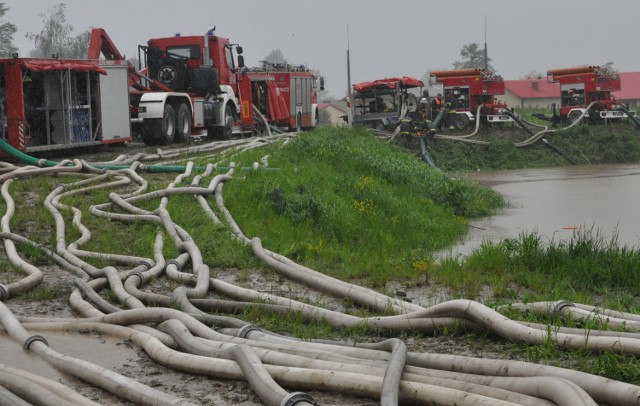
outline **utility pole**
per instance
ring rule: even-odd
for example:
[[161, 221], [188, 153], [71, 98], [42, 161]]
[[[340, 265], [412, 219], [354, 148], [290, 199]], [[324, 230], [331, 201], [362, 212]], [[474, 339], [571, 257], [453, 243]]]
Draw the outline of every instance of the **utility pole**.
[[353, 122], [355, 115], [355, 108], [353, 98], [352, 87], [351, 83], [350, 62], [350, 49], [349, 30], [348, 23], [347, 25], [347, 83], [348, 87], [347, 91], [349, 112], [348, 123], [349, 127], [353, 127]]

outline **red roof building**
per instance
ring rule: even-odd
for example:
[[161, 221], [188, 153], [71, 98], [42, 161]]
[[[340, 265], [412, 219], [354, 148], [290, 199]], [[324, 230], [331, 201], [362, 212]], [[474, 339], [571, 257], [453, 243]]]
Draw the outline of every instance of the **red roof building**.
[[505, 90], [504, 101], [509, 107], [516, 108], [540, 108], [551, 109], [554, 102], [559, 106], [560, 102], [560, 87], [558, 83], [548, 83], [546, 76], [543, 78], [532, 78], [520, 80], [505, 80]]
[[[520, 80], [505, 80], [505, 90], [504, 101], [509, 107], [520, 108], [540, 108], [551, 109], [553, 103], [560, 106], [560, 88], [559, 83], [549, 83], [546, 77], [541, 78], [531, 78]], [[636, 107], [640, 106], [640, 72], [619, 72], [621, 80], [621, 90], [617, 92], [613, 92], [613, 95], [621, 100], [630, 107]]]
[[621, 100], [630, 107], [636, 107], [640, 106], [640, 72], [620, 72], [619, 75], [621, 79], [621, 90], [613, 93], [613, 95]]
[[346, 126], [346, 121], [342, 118], [347, 115], [347, 111], [339, 106], [333, 103], [318, 103], [320, 125], [325, 125], [327, 124], [337, 126]]

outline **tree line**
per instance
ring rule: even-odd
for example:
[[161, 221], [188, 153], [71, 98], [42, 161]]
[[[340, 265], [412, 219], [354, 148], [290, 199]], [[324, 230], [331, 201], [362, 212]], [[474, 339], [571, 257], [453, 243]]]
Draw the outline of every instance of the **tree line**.
[[[55, 55], [60, 58], [77, 59], [82, 59], [86, 58], [90, 34], [90, 28], [76, 34], [73, 26], [66, 21], [66, 3], [58, 3], [44, 13], [38, 14], [42, 22], [42, 27], [40, 31], [26, 33], [25, 37], [33, 42], [34, 48], [27, 53], [27, 57], [39, 57], [48, 58]], [[469, 68], [487, 68], [492, 71], [491, 60], [477, 43], [464, 44], [460, 53], [461, 59], [452, 63], [454, 69]], [[5, 20], [5, 14], [9, 9], [4, 2], [0, 2], [0, 57], [8, 57], [18, 52], [17, 48], [14, 44], [14, 36], [17, 31], [17, 26]], [[265, 56], [264, 61], [275, 63], [284, 63], [288, 61], [280, 49], [274, 49]], [[319, 71], [315, 69], [312, 73], [320, 75]], [[425, 75], [428, 81], [428, 71]]]
[[[24, 36], [33, 42], [34, 48], [27, 53], [28, 57], [51, 57], [56, 54], [59, 58], [79, 59], [86, 58], [90, 33], [89, 29], [74, 36], [74, 27], [66, 21], [66, 4], [60, 3], [43, 13], [39, 13], [42, 23], [42, 29], [38, 32], [29, 32]], [[9, 9], [4, 2], [0, 2], [0, 56], [6, 57], [18, 52], [13, 42], [18, 28], [15, 24], [5, 21], [5, 14]]]

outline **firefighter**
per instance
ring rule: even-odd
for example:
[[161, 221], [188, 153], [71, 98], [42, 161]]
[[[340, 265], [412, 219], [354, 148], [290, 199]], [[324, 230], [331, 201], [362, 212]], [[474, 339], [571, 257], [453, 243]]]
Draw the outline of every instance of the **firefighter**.
[[431, 105], [431, 117], [436, 117], [437, 115], [443, 107], [442, 93], [438, 93], [436, 97], [432, 100]]
[[427, 97], [423, 97], [419, 100], [418, 105], [416, 112], [416, 116], [421, 118], [424, 119], [431, 119], [430, 112], [428, 97], [428, 94]]
[[[432, 119], [435, 119], [443, 108], [444, 108], [444, 102], [442, 98], [442, 94], [438, 93], [436, 97], [432, 100], [431, 107], [431, 115]], [[443, 118], [440, 126], [442, 130], [444, 130], [446, 118], [447, 117]]]

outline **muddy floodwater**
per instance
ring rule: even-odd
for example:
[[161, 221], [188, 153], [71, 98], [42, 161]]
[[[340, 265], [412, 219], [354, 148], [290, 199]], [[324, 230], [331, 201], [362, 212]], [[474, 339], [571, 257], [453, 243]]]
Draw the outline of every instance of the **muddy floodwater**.
[[630, 165], [608, 165], [574, 166], [539, 169], [530, 169], [471, 173], [463, 177], [485, 184], [503, 195], [509, 205], [494, 216], [471, 221], [471, 230], [464, 241], [440, 254], [467, 255], [486, 240], [495, 242], [508, 237], [517, 237], [524, 232], [536, 232], [546, 241], [568, 241], [577, 231], [591, 229], [610, 242], [614, 237], [620, 246], [640, 247], [640, 218], [638, 211], [640, 200], [640, 164]]

